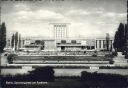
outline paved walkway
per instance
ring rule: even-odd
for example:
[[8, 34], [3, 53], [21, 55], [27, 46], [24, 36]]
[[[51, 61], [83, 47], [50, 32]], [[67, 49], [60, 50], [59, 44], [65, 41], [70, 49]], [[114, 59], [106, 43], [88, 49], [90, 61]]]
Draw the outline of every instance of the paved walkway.
[[0, 57], [0, 66], [4, 66], [9, 63], [7, 61], [7, 57], [6, 55], [5, 57], [3, 52]]

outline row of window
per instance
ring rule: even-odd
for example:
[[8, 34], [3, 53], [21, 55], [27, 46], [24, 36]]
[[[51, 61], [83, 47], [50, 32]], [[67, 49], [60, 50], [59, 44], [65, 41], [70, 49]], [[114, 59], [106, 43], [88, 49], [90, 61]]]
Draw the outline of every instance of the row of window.
[[[71, 40], [71, 43], [76, 44], [77, 43], [76, 40]], [[61, 40], [61, 43], [65, 44], [66, 42], [66, 40]]]
[[54, 27], [66, 27], [68, 25], [54, 25]]

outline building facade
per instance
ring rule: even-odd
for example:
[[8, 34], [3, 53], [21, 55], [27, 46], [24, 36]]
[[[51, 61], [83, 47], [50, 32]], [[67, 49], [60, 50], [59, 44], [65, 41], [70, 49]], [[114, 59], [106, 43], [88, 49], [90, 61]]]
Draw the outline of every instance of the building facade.
[[49, 23], [53, 26], [54, 34], [54, 38], [57, 39], [63, 39], [68, 37], [68, 32], [70, 23]]
[[[21, 40], [21, 47], [19, 47], [19, 49], [32, 50], [42, 50], [51, 51], [49, 50], [56, 51], [79, 51], [94, 50], [106, 50], [107, 46], [106, 48], [107, 45], [106, 44], [106, 38], [102, 38], [90, 39], [74, 39], [76, 38], [68, 39], [57, 39], [59, 40], [51, 39], [35, 39], [31, 38], [31, 39], [24, 38], [22, 39]], [[113, 40], [114, 39], [110, 38], [109, 43], [109, 49], [113, 49]], [[11, 45], [11, 39], [7, 39], [7, 43], [6, 48], [12, 48]]]
[[[106, 38], [96, 38], [95, 43], [95, 49], [98, 50], [106, 50], [107, 49], [107, 45]], [[109, 51], [111, 49], [113, 49], [113, 38], [110, 38], [108, 44]]]
[[65, 40], [60, 40], [56, 42], [56, 46], [58, 51], [82, 51], [96, 49], [94, 48], [95, 46], [95, 42], [94, 44], [95, 40], [93, 39], [67, 39]]
[[[41, 38], [35, 38], [33, 37], [25, 38], [18, 36], [18, 42], [16, 46], [12, 42], [12, 39], [11, 38], [7, 39], [7, 43], [6, 48], [15, 48], [16, 47], [18, 48], [16, 49], [32, 50], [42, 50], [51, 51], [49, 50], [58, 51], [78, 51], [95, 50], [104, 50], [109, 48], [109, 50], [112, 50], [113, 48], [113, 38], [109, 38], [109, 34], [107, 32], [107, 36], [103, 38], [90, 39], [84, 38], [69, 38], [68, 36], [68, 32], [70, 24], [71, 23], [50, 23], [51, 26], [52, 24], [52, 29], [54, 32], [54, 38], [49, 38], [45, 39]], [[12, 47], [12, 43], [15, 46]], [[13, 41], [14, 43], [16, 42], [14, 41]]]

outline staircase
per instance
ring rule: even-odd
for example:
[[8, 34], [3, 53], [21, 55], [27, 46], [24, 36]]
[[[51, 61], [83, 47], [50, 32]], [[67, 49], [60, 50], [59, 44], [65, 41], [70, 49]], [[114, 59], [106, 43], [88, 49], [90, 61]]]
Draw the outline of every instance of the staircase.
[[126, 57], [123, 55], [122, 56], [122, 52], [118, 52], [118, 56], [113, 58], [114, 62], [114, 65], [117, 66], [128, 66], [128, 60], [124, 58]]

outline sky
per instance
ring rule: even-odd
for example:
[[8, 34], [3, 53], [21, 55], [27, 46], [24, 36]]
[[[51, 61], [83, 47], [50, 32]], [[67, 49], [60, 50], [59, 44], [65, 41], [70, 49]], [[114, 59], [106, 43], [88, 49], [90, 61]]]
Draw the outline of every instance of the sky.
[[91, 37], [93, 38], [101, 36], [105, 37], [104, 36], [109, 32], [110, 36], [114, 36], [115, 32], [116, 31], [118, 27], [120, 22], [126, 23], [126, 18], [127, 12], [126, 14], [127, 9], [126, 4], [126, 0], [43, 0], [41, 1], [3, 1], [1, 4], [1, 22], [5, 22], [6, 24], [8, 36], [12, 34], [13, 32], [17, 32], [21, 33], [22, 36], [28, 36], [39, 37], [37, 36], [46, 37], [53, 37], [53, 30], [50, 26], [49, 23], [70, 23], [68, 34], [69, 37]]

